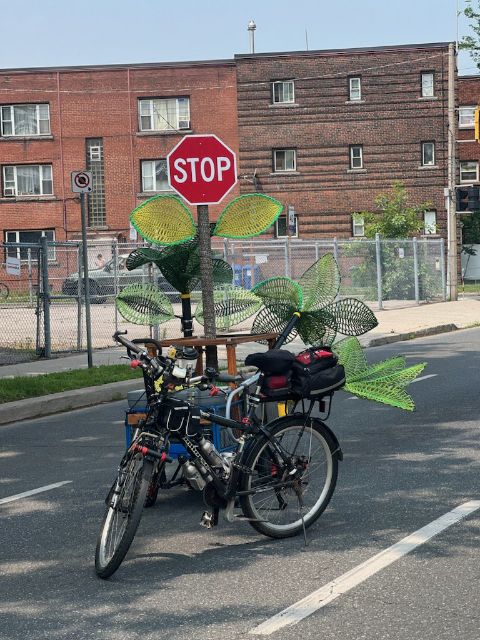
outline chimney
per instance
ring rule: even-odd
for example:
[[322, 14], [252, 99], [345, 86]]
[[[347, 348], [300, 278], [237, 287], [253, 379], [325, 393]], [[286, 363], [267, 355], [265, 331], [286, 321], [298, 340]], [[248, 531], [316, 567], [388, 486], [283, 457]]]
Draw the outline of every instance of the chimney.
[[254, 21], [250, 20], [247, 28], [249, 32], [250, 49], [250, 53], [255, 53], [254, 34], [254, 33], [256, 29], [256, 25]]

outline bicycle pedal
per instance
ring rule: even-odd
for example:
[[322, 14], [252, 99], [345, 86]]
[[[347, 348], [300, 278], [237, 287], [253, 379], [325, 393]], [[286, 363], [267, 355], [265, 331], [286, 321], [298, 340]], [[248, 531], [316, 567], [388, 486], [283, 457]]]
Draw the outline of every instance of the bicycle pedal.
[[213, 527], [213, 521], [214, 519], [213, 514], [207, 511], [204, 511], [201, 518], [200, 523], [200, 525], [208, 529], [214, 528]]

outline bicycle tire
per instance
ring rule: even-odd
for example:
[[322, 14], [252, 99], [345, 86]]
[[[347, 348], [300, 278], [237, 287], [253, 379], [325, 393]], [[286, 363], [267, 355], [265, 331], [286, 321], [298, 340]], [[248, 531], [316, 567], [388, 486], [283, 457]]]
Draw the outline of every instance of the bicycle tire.
[[[97, 541], [95, 556], [95, 570], [98, 576], [104, 579], [109, 577], [118, 569], [129, 549], [139, 525], [148, 489], [153, 473], [153, 462], [144, 459], [142, 455], [138, 454], [130, 454], [118, 475], [119, 489], [118, 499], [115, 508], [110, 500], [105, 512]], [[113, 544], [109, 544], [110, 537], [116, 534]], [[119, 522], [120, 526], [116, 527]]]
[[8, 298], [9, 294], [9, 287], [4, 283], [0, 283], [0, 300], [5, 300]]
[[[243, 513], [249, 520], [253, 528], [264, 535], [274, 538], [284, 538], [294, 536], [314, 523], [327, 507], [335, 488], [338, 474], [338, 444], [334, 440], [330, 431], [320, 420], [313, 418], [306, 421], [302, 414], [294, 414], [278, 419], [271, 425], [270, 432], [285, 452], [294, 458], [298, 470], [297, 483], [281, 487], [281, 482], [288, 481], [288, 473], [279, 462], [267, 438], [260, 434], [249, 448], [244, 464], [252, 471], [244, 474], [241, 486], [241, 491], [250, 491], [257, 488], [257, 493], [240, 496], [240, 502]], [[318, 471], [319, 480], [312, 474]]]

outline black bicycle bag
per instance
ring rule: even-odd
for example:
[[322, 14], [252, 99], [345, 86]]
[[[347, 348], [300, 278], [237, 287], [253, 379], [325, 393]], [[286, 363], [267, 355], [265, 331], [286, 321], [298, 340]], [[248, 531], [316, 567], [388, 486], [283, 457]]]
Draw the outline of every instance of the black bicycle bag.
[[292, 392], [297, 396], [302, 398], [317, 399], [329, 394], [345, 385], [345, 371], [343, 366], [339, 364], [336, 355], [327, 347], [313, 347], [304, 351], [297, 355], [292, 366], [292, 380], [291, 384]]
[[183, 399], [168, 396], [163, 398], [162, 402], [158, 408], [158, 418], [160, 426], [167, 429], [173, 434], [177, 436], [187, 436], [192, 437], [199, 436], [202, 432], [203, 428], [200, 421], [200, 410], [196, 407], [189, 404]]

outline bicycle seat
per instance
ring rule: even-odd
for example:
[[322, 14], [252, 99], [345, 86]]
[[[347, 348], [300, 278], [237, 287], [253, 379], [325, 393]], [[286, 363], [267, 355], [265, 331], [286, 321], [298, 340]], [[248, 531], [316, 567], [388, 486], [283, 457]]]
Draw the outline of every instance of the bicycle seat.
[[268, 375], [283, 374], [290, 370], [295, 357], [292, 353], [286, 350], [269, 350], [271, 351], [249, 354], [245, 360], [245, 365], [258, 367], [263, 372]]

